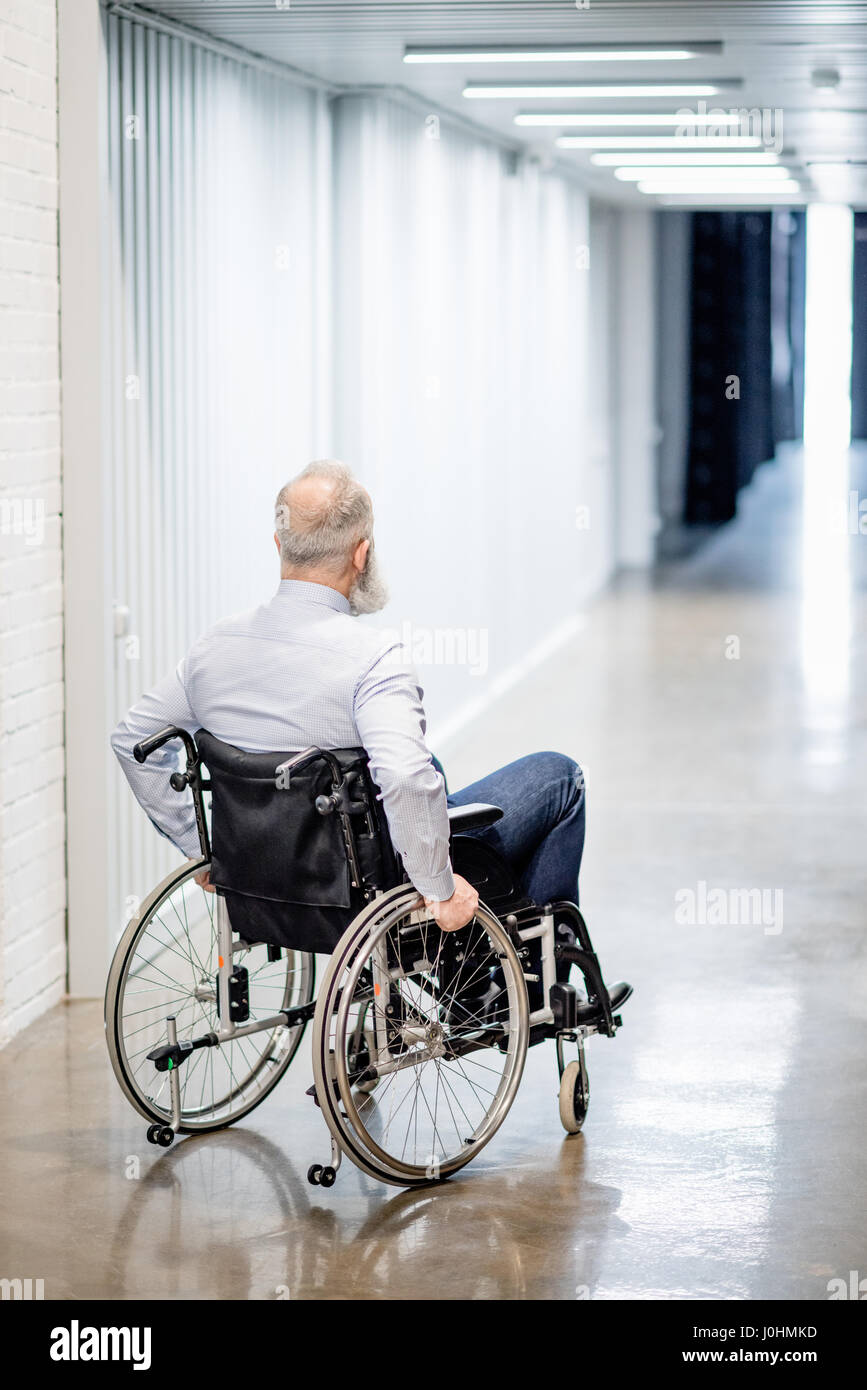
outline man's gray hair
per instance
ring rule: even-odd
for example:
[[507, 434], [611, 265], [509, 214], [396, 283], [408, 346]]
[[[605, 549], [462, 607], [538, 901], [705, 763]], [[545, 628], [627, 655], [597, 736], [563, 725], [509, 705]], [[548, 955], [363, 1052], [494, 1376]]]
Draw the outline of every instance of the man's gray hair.
[[[282, 567], [321, 568], [337, 571], [343, 569], [359, 542], [372, 537], [373, 513], [369, 495], [344, 464], [336, 460], [319, 460], [313, 462], [281, 489], [276, 499], [275, 522], [280, 548]], [[308, 479], [321, 479], [330, 485], [326, 497], [313, 505], [303, 505], [293, 494], [297, 484]]]

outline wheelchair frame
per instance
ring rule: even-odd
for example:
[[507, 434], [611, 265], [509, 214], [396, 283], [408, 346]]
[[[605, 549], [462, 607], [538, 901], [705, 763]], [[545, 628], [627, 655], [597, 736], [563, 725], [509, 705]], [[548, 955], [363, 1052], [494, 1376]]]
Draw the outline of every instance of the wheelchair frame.
[[[617, 1010], [631, 993], [631, 986], [618, 986], [613, 999], [605, 985], [583, 916], [575, 903], [560, 901], [539, 906], [530, 902], [500, 918], [489, 908], [482, 906], [501, 927], [519, 960], [524, 984], [540, 982], [539, 973], [528, 970], [530, 942], [540, 941], [543, 1006], [527, 1013], [527, 1047], [553, 1036], [561, 1085], [560, 1108], [563, 1125], [572, 1133], [581, 1128], [590, 1095], [584, 1043], [594, 1034], [614, 1036], [622, 1021]], [[234, 956], [248, 952], [252, 943], [234, 935], [224, 895], [215, 892], [218, 957], [215, 992], [196, 996], [211, 998], [217, 1005], [220, 1026], [194, 1038], [179, 1038], [175, 1014], [166, 1015], [166, 1043], [146, 1054], [158, 1072], [168, 1072], [171, 1106], [169, 1124], [150, 1124], [148, 1140], [167, 1147], [184, 1125], [179, 1069], [193, 1052], [280, 1027], [301, 1027], [316, 1015], [317, 998], [253, 1021], [236, 1023], [233, 1018]], [[368, 904], [352, 919], [345, 936], [375, 902], [400, 893], [396, 890], [366, 889], [363, 883], [350, 808], [354, 810], [341, 764], [329, 751], [312, 746], [289, 758], [274, 771], [288, 783], [291, 775], [320, 757], [330, 766], [332, 795], [315, 799], [320, 815], [335, 812], [339, 817], [353, 887], [358, 889]], [[194, 739], [185, 729], [169, 726], [134, 746], [134, 756], [141, 764], [162, 745], [177, 737], [187, 753], [184, 771], [174, 771], [169, 778], [173, 790], [191, 792], [202, 857], [188, 867], [190, 876], [210, 865], [212, 855], [204, 796], [212, 787], [201, 775], [202, 758]], [[391, 1059], [381, 1009], [374, 1028], [376, 1055], [368, 1070], [379, 1077], [409, 1064]], [[342, 1160], [343, 1146], [327, 1113], [325, 1117], [331, 1131], [331, 1165], [312, 1165], [307, 1176], [312, 1183], [330, 1187]], [[556, 981], [557, 960], [576, 965], [584, 976], [588, 997], [582, 1005], [572, 984]], [[454, 808], [453, 820], [469, 826], [490, 823], [480, 813], [498, 808]], [[375, 993], [389, 978], [387, 959], [373, 957], [372, 972]], [[555, 941], [555, 919], [570, 922], [577, 944]], [[570, 1073], [564, 1058], [564, 1043], [577, 1043], [578, 1058]], [[404, 891], [411, 887], [408, 880], [398, 886]], [[372, 1168], [365, 1168], [376, 1176], [384, 1175]], [[523, 1060], [512, 1093], [519, 1083]]]

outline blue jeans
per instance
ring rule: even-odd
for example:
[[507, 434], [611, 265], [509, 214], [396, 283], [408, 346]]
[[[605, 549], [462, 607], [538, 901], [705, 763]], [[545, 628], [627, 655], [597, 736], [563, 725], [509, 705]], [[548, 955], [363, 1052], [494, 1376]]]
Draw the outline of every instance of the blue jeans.
[[487, 842], [506, 859], [527, 894], [539, 905], [563, 898], [578, 904], [578, 878], [585, 837], [585, 800], [584, 783], [580, 768], [572, 759], [554, 752], [541, 752], [524, 757], [457, 792], [448, 795], [448, 804], [453, 807], [478, 802], [496, 805], [504, 811], [503, 818], [493, 825], [469, 833]]

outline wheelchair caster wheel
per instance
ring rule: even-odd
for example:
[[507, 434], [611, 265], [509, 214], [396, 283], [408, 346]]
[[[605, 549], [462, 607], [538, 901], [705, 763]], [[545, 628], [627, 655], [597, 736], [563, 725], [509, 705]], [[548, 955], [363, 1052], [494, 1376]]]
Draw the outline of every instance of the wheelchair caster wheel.
[[309, 1167], [307, 1174], [308, 1182], [312, 1185], [319, 1185], [323, 1174], [323, 1165], [318, 1164], [314, 1164]]
[[564, 1070], [559, 1091], [559, 1111], [561, 1122], [567, 1133], [574, 1134], [580, 1132], [587, 1114], [589, 1103], [589, 1081], [586, 1070], [579, 1061], [571, 1061]]
[[158, 1137], [161, 1127], [159, 1124], [151, 1124], [147, 1130], [147, 1141], [152, 1144], [158, 1144]]
[[150, 1127], [148, 1131], [148, 1141], [163, 1147], [169, 1147], [173, 1142], [175, 1135], [174, 1130], [169, 1126], [163, 1126], [156, 1124]]
[[326, 1166], [322, 1168], [319, 1178], [319, 1184], [324, 1187], [329, 1187], [333, 1186], [336, 1179], [336, 1170], [330, 1166]]

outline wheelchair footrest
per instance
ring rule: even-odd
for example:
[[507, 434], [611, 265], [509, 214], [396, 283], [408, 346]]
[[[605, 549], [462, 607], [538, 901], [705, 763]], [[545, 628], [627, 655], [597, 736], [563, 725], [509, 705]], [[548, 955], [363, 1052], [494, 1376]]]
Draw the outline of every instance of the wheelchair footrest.
[[[604, 1011], [598, 1000], [589, 1001], [583, 999], [577, 1002], [575, 1013], [575, 1020], [571, 1027], [597, 1022], [604, 1018]], [[609, 997], [611, 1011], [619, 1009], [632, 993], [632, 987], [623, 981], [611, 987]], [[619, 1015], [611, 1018], [615, 1027], [621, 1026], [621, 1020]]]
[[616, 983], [609, 988], [609, 996], [612, 1009], [619, 1009], [631, 996], [633, 992], [633, 987], [625, 981], [621, 981]]

